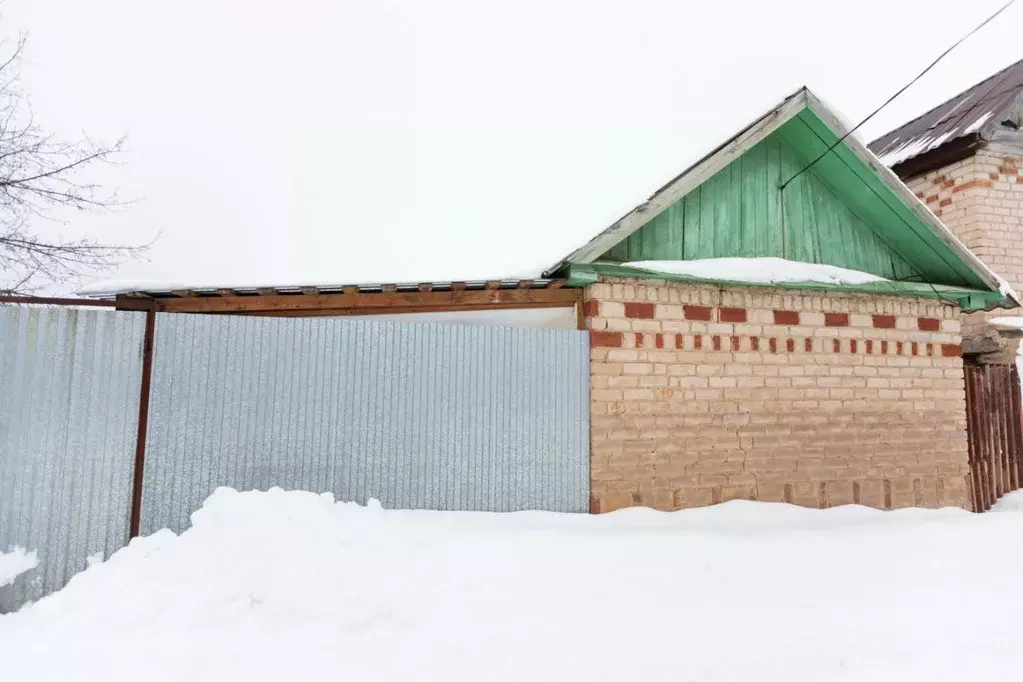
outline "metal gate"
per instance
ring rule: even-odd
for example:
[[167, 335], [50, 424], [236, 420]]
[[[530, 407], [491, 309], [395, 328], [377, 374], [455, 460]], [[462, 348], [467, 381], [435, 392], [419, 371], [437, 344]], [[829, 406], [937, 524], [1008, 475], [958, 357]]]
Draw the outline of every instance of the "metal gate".
[[142, 532], [187, 528], [189, 515], [217, 486], [264, 489], [271, 486], [334, 493], [339, 499], [364, 503], [372, 497], [391, 508], [499, 511], [534, 509], [582, 513], [588, 506], [589, 470], [588, 443], [588, 342], [585, 332], [468, 325], [383, 322], [370, 319], [248, 317], [160, 313], [157, 320], [142, 510]]
[[972, 502], [975, 511], [986, 511], [1004, 494], [1023, 487], [1023, 427], [1019, 375], [1014, 365], [989, 365], [967, 362], [964, 366], [966, 383], [967, 421]]

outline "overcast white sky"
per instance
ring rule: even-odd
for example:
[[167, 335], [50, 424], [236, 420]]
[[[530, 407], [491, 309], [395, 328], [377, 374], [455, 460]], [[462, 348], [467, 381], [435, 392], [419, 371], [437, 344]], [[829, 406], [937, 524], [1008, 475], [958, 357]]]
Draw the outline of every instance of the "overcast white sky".
[[[130, 138], [123, 165], [101, 176], [137, 203], [114, 214], [75, 215], [66, 232], [142, 243], [161, 233], [146, 261], [131, 262], [104, 276], [204, 284], [395, 281], [496, 276], [547, 266], [619, 217], [691, 162], [789, 92], [806, 83], [852, 120], [859, 120], [1004, 0], [861, 0], [857, 3], [785, 0], [574, 2], [552, 0], [320, 1], [262, 2], [254, 0], [4, 0], [0, 24], [7, 35], [28, 32], [23, 79], [38, 121], [55, 133]], [[865, 129], [869, 140], [1023, 56], [1023, 2], [962, 46]]]

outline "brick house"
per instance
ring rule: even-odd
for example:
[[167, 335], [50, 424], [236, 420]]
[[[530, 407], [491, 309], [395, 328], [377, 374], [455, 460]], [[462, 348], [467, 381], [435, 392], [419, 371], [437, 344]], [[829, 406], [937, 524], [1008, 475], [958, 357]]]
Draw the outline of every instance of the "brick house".
[[[960, 340], [960, 313], [1019, 306], [994, 273], [968, 250], [902, 182], [852, 136], [805, 169], [847, 131], [825, 104], [803, 88], [689, 168], [645, 202], [544, 273], [584, 288], [583, 320], [591, 335], [591, 511], [602, 512], [639, 504], [665, 510], [704, 505], [736, 498], [791, 502], [816, 508], [852, 502], [882, 508], [909, 506], [969, 506], [965, 400]], [[840, 267], [876, 275], [884, 280], [867, 282], [792, 281], [755, 286], [733, 271], [726, 277], [670, 272], [648, 262], [712, 261], [724, 257], [775, 258]]]
[[[1023, 174], [1019, 173], [1023, 157], [1023, 59], [874, 141], [869, 146], [965, 245], [1017, 290], [1023, 285]], [[988, 322], [994, 316], [1018, 315], [1019, 312], [974, 312], [963, 317], [964, 349], [984, 362], [1011, 363], [1016, 355], [1016, 342], [999, 336]]]

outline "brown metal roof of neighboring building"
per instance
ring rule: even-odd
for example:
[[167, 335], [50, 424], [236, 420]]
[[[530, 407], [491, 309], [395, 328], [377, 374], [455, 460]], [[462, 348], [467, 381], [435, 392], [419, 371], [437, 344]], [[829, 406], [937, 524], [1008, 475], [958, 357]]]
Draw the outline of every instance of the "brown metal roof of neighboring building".
[[916, 157], [973, 136], [990, 140], [989, 132], [1003, 125], [999, 115], [1012, 106], [1023, 89], [1023, 60], [1011, 65], [900, 127], [880, 137], [868, 145], [884, 164], [894, 168]]

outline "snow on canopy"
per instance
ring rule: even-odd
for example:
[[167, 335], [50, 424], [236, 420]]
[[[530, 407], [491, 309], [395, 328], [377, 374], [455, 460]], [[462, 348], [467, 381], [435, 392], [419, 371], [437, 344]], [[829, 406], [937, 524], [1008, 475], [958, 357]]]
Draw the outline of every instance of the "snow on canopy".
[[[64, 590], [0, 619], [0, 655], [4, 679], [135, 682], [244, 680], [250, 682], [314, 679], [492, 681], [747, 680], [785, 679], [791, 682], [906, 680], [919, 681], [1008, 680], [1018, 678], [1019, 567], [1023, 564], [1023, 513], [973, 514], [957, 509], [882, 512], [854, 506], [815, 511], [782, 504], [738, 502], [670, 514], [637, 508], [598, 516], [533, 512], [497, 514], [385, 510], [335, 502], [330, 495], [279, 491], [238, 493], [221, 489], [192, 517], [193, 527], [178, 536], [166, 530], [138, 540], [74, 578]], [[949, 586], [969, 586], [969, 600], [963, 596]], [[1017, 493], [998, 506], [1008, 509], [1023, 493]]]
[[869, 273], [828, 265], [793, 261], [775, 257], [749, 258], [717, 258], [680, 261], [638, 261], [626, 263], [628, 267], [654, 272], [689, 276], [699, 279], [763, 284], [808, 282], [814, 283], [855, 285], [887, 281], [883, 278]]

